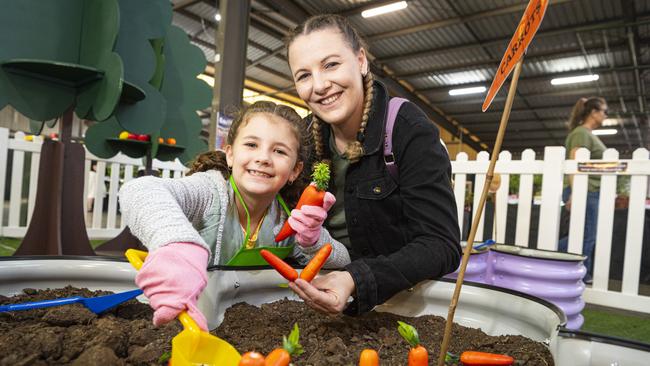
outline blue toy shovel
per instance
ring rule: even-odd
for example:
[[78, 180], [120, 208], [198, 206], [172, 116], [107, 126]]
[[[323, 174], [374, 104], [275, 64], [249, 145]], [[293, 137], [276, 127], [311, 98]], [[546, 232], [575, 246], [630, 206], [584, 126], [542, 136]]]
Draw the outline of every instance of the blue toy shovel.
[[17, 311], [51, 307], [76, 303], [80, 303], [96, 314], [99, 314], [112, 308], [124, 302], [134, 298], [143, 293], [141, 289], [137, 289], [124, 292], [96, 297], [88, 298], [78, 296], [74, 297], [47, 300], [25, 303], [5, 305], [0, 305], [0, 312]]

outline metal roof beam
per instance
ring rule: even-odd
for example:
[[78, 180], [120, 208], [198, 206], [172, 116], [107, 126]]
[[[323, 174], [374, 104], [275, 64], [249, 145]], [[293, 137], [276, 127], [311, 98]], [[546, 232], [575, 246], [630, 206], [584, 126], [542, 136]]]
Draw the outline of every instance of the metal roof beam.
[[[522, 3], [520, 4], [512, 5], [486, 11], [478, 12], [468, 16], [463, 16], [439, 20], [414, 26], [403, 28], [396, 30], [364, 36], [370, 43], [382, 39], [391, 38], [444, 27], [461, 24], [476, 20], [517, 12], [523, 12], [527, 6], [527, 3]], [[549, 5], [555, 5], [574, 1], [576, 0], [555, 0]]]
[[[507, 45], [512, 36], [508, 37], [481, 41], [437, 48], [410, 53], [401, 53], [398, 55], [379, 57], [377, 61], [383, 64], [389, 64], [395, 62], [407, 60], [419, 57], [433, 56], [442, 53], [454, 51], [461, 51], [480, 47], [493, 46], [502, 46]], [[628, 23], [618, 18], [581, 24], [582, 25], [555, 28], [538, 32], [535, 36], [536, 39], [576, 32], [585, 32], [613, 28], [622, 28], [628, 26], [636, 26], [650, 23], [650, 13], [643, 13], [638, 18], [643, 20], [632, 23]]]

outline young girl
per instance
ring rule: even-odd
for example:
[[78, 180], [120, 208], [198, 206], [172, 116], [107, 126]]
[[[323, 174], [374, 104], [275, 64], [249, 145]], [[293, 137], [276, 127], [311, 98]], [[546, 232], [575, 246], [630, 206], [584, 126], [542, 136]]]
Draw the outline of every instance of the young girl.
[[[329, 186], [337, 199], [325, 224], [333, 236], [348, 247], [353, 262], [345, 267], [345, 271], [333, 271], [310, 282], [298, 280], [290, 286], [306, 303], [323, 312], [357, 314], [369, 311], [399, 292], [427, 279], [436, 278], [454, 271], [460, 263], [460, 240], [455, 201], [450, 183], [451, 169], [449, 158], [440, 142], [437, 128], [416, 105], [409, 102], [402, 105], [397, 115], [391, 137], [392, 155], [384, 157], [385, 122], [390, 98], [386, 87], [372, 78], [364, 42], [347, 20], [339, 15], [321, 15], [308, 19], [294, 29], [287, 40], [287, 54], [296, 89], [301, 99], [307, 103], [313, 113], [310, 119], [315, 143], [316, 159], [331, 159], [333, 179]], [[394, 162], [398, 169], [397, 177], [393, 176], [386, 166]], [[351, 294], [355, 301], [347, 303]]]
[[231, 126], [224, 152], [216, 151], [201, 155], [192, 168], [190, 176], [179, 179], [165, 179], [145, 177], [128, 182], [121, 190], [119, 196], [123, 217], [133, 234], [148, 247], [150, 253], [136, 277], [136, 284], [141, 287], [155, 310], [153, 322], [157, 325], [173, 320], [181, 310], [187, 309], [189, 314], [205, 330], [207, 321], [196, 307], [196, 301], [206, 284], [208, 265], [266, 265], [259, 253], [260, 247], [276, 246], [268, 249], [283, 257], [291, 254], [301, 263], [306, 263], [327, 241], [333, 245], [333, 251], [325, 265], [330, 268], [343, 266], [350, 261], [346, 248], [321, 228], [329, 207], [336, 201], [332, 195], [326, 195], [323, 207], [305, 206], [291, 213], [290, 225], [298, 234], [275, 245], [274, 237], [286, 220], [289, 211], [282, 197], [287, 198], [292, 203], [296, 201], [305, 185], [301, 173], [308, 154], [309, 132], [299, 116], [292, 108], [269, 102], [257, 102], [244, 110]]

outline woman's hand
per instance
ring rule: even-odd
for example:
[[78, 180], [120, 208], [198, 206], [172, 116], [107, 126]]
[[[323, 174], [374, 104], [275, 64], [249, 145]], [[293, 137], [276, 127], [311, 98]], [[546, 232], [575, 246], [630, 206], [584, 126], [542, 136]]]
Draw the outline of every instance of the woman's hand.
[[347, 306], [349, 297], [354, 293], [355, 289], [354, 280], [348, 271], [334, 271], [322, 276], [318, 276], [310, 283], [299, 278], [294, 282], [289, 283], [289, 287], [309, 306], [319, 311], [327, 314], [334, 315], [341, 313]]

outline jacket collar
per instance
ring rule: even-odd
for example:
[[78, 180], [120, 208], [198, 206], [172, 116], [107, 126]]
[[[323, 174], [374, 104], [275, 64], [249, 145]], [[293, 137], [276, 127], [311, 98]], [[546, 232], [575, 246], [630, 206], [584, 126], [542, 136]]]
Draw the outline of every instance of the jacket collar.
[[[376, 153], [383, 145], [385, 130], [385, 122], [389, 97], [386, 87], [380, 82], [375, 80], [373, 84], [374, 94], [369, 117], [367, 125], [365, 130], [363, 146], [364, 150], [364, 155], [370, 155]], [[326, 128], [322, 128], [322, 137], [326, 147], [328, 143], [330, 137], [331, 131], [327, 124], [323, 123]], [[328, 155], [330, 149], [326, 149]]]

